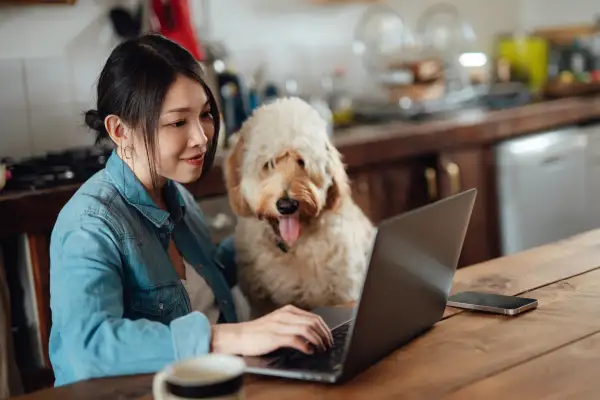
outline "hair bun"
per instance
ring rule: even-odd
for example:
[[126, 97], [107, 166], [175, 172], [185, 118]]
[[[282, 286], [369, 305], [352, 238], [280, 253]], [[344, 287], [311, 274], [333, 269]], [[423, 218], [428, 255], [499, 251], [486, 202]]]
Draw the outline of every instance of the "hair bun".
[[99, 114], [98, 110], [88, 110], [85, 114], [85, 122], [88, 127], [98, 132], [104, 132], [105, 130], [104, 121]]

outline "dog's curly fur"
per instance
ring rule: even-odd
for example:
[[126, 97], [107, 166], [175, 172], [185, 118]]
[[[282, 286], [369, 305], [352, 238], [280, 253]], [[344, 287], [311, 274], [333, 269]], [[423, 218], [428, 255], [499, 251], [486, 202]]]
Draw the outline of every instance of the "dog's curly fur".
[[[236, 142], [225, 163], [225, 179], [231, 207], [239, 217], [235, 235], [236, 254], [240, 287], [248, 299], [255, 318], [283, 305], [291, 304], [307, 310], [322, 306], [329, 306], [356, 300], [359, 295], [375, 230], [372, 224], [353, 200], [347, 175], [339, 153], [328, 139], [325, 120], [308, 104], [299, 98], [285, 98], [257, 109], [241, 128]], [[275, 204], [284, 195], [299, 202], [300, 237], [285, 251], [278, 246], [282, 239], [277, 224], [281, 216]]]

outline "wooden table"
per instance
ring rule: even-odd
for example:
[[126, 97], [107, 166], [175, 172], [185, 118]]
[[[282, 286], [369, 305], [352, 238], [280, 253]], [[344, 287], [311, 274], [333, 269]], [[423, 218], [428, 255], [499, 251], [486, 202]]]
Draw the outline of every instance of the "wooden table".
[[[447, 309], [443, 319], [433, 329], [343, 385], [332, 386], [275, 379], [248, 377], [245, 390], [248, 399], [349, 399], [416, 398], [481, 399], [600, 398], [600, 283], [600, 229], [556, 243], [540, 247], [517, 255], [501, 258], [459, 270], [455, 279], [454, 292], [468, 289], [493, 291], [513, 295], [525, 295], [539, 299], [539, 309], [515, 318]], [[124, 399], [151, 399], [151, 375], [83, 381], [71, 386], [42, 391], [22, 397], [29, 400], [48, 399], [119, 398]]]

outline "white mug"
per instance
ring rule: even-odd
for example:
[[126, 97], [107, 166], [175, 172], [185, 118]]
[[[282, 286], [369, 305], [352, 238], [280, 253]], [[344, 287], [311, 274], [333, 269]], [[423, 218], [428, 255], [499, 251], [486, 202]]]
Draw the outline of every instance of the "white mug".
[[241, 357], [211, 353], [209, 354], [174, 363], [169, 365], [155, 375], [153, 381], [153, 396], [155, 400], [213, 399], [226, 400], [244, 400], [243, 389], [243, 376], [246, 365]]

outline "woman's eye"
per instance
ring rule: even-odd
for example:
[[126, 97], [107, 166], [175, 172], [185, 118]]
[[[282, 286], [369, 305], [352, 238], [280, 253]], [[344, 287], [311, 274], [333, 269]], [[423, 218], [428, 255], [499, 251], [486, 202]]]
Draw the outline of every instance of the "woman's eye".
[[209, 111], [205, 111], [200, 114], [200, 118], [203, 119], [212, 119], [212, 114], [210, 110]]
[[181, 127], [185, 125], [186, 124], [186, 120], [178, 120], [180, 121], [176, 121], [168, 125], [175, 127]]

